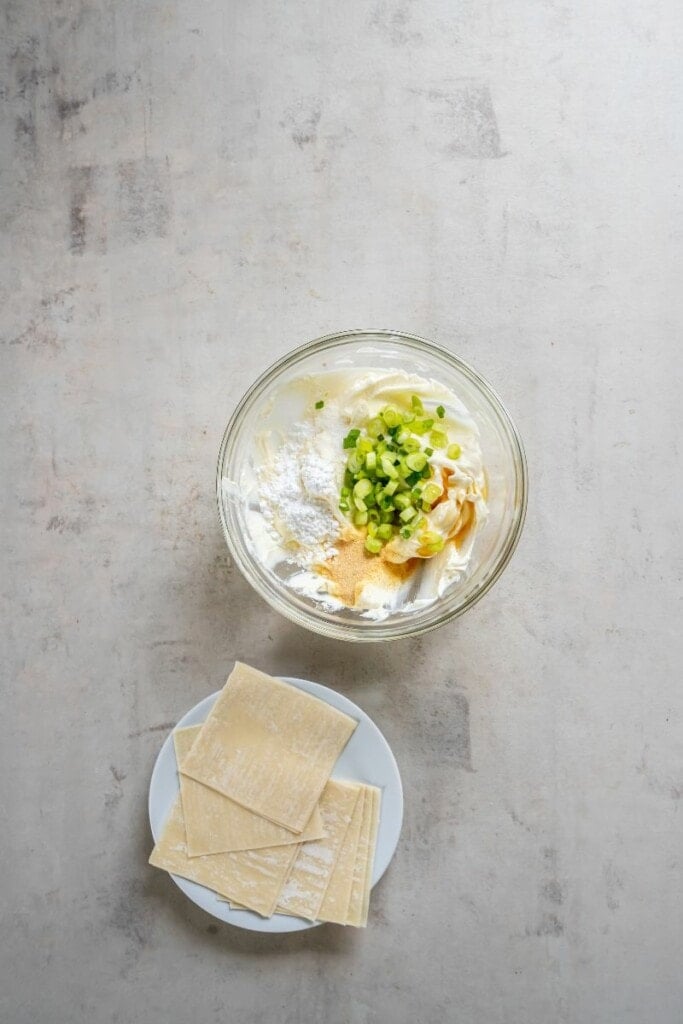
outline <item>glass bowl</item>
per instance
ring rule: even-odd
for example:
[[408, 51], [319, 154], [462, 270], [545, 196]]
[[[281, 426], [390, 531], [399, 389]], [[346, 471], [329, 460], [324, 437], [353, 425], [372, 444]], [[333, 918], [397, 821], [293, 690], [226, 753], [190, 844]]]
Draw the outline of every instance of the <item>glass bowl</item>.
[[[477, 372], [447, 350], [417, 336], [392, 331], [354, 330], [330, 335], [301, 346], [280, 359], [260, 376], [240, 401], [225, 429], [218, 458], [217, 495], [220, 518], [230, 553], [249, 583], [273, 608], [296, 623], [322, 635], [355, 642], [382, 641], [419, 635], [453, 620], [475, 604], [496, 582], [511, 558], [523, 529], [527, 499], [527, 472], [524, 450], [518, 431], [496, 392]], [[394, 613], [380, 621], [364, 618], [359, 611], [348, 608], [332, 612], [286, 586], [284, 579], [257, 559], [247, 540], [246, 503], [240, 493], [239, 482], [255, 463], [255, 441], [267, 411], [284, 385], [305, 376], [332, 370], [366, 367], [404, 370], [435, 379], [449, 388], [462, 400], [477, 423], [488, 482], [488, 517], [477, 535], [467, 573], [432, 604], [415, 611]]]

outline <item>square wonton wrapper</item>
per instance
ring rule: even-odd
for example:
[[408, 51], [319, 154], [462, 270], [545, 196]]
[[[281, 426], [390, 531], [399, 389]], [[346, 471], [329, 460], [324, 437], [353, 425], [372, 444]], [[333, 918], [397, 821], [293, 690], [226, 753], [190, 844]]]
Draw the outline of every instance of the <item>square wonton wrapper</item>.
[[181, 798], [179, 794], [149, 859], [151, 865], [198, 883], [266, 917], [271, 916], [298, 850], [298, 845], [289, 845], [232, 853], [222, 853], [191, 858], [187, 856], [185, 832]]
[[346, 924], [365, 928], [367, 921], [375, 852], [380, 814], [381, 792], [376, 786], [366, 786], [363, 818], [357, 851], [356, 862]]
[[338, 757], [358, 724], [355, 720], [312, 695], [237, 662], [183, 764], [182, 773], [214, 789], [252, 811], [296, 833], [301, 833], [308, 822]]
[[[187, 851], [189, 857], [211, 854], [248, 850], [290, 844], [321, 838], [324, 834], [317, 804], [302, 834], [296, 834], [250, 811], [214, 790], [186, 776], [179, 774], [183, 814], [185, 823]], [[174, 730], [173, 736], [177, 763], [180, 768], [201, 729], [199, 725]]]
[[313, 920], [317, 919], [348, 830], [352, 820], [356, 804], [360, 797], [362, 786], [330, 779], [324, 790], [320, 802], [320, 810], [326, 837], [320, 841], [303, 844], [299, 847], [298, 853], [277, 904], [278, 912]]
[[[320, 907], [317, 914], [317, 920], [358, 927], [366, 927], [367, 921], [381, 800], [381, 791], [374, 786], [361, 785], [353, 815], [340, 848]], [[301, 903], [315, 898], [315, 894], [300, 892], [298, 896], [298, 913], [288, 910], [289, 916], [301, 916], [304, 909], [310, 914], [311, 902], [306, 909]], [[293, 867], [281, 898], [287, 901], [289, 907], [294, 907], [294, 901], [288, 899], [286, 893], [291, 895]], [[276, 912], [284, 915], [285, 911], [279, 902]], [[233, 909], [244, 909], [232, 901], [228, 901]], [[301, 857], [296, 861], [297, 871], [301, 866]], [[321, 887], [324, 886], [324, 869]]]
[[353, 881], [356, 868], [357, 851], [364, 812], [366, 797], [366, 788], [362, 786], [356, 803], [351, 821], [340, 849], [338, 857], [317, 916], [317, 920], [345, 925], [347, 921]]

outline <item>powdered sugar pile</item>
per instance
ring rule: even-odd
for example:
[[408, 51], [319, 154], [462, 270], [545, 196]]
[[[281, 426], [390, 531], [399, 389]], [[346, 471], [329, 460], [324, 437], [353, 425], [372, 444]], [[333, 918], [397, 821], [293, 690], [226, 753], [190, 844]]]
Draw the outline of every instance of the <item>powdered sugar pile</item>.
[[335, 554], [333, 545], [340, 535], [340, 522], [331, 511], [339, 501], [338, 458], [332, 451], [325, 451], [325, 439], [308, 424], [301, 424], [294, 428], [288, 441], [278, 448], [271, 465], [261, 470], [259, 477], [259, 496], [263, 517], [285, 543], [291, 546], [299, 562], [307, 565]]

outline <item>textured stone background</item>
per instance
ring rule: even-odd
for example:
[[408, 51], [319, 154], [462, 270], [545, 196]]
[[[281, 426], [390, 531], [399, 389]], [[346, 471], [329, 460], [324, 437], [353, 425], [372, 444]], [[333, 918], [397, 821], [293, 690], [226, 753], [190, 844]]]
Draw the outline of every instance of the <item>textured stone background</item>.
[[[596, 4], [415, 0], [281, 3], [3, 0], [1, 93], [3, 529], [5, 665], [0, 738], [2, 864], [0, 1020], [12, 1024], [199, 1022], [369, 1024], [475, 1021], [479, 1024], [679, 1024], [682, 1012], [683, 702], [681, 698], [681, 244], [680, 195], [683, 20], [677, 0], [609, 0]], [[240, 393], [274, 357], [319, 334], [352, 326], [399, 327], [435, 338], [473, 363], [501, 390], [527, 442], [532, 486], [528, 526], [513, 564], [495, 590], [464, 619], [421, 640], [367, 650], [317, 639], [279, 619], [250, 591], [228, 559], [213, 504], [214, 462], [223, 426]], [[145, 863], [151, 846], [144, 804], [152, 762], [167, 730], [188, 707], [221, 684], [236, 656], [265, 669], [315, 678], [346, 692], [377, 719], [401, 762], [407, 801], [405, 828], [395, 862], [376, 892], [367, 933], [324, 928], [291, 937], [258, 937], [215, 924]]]

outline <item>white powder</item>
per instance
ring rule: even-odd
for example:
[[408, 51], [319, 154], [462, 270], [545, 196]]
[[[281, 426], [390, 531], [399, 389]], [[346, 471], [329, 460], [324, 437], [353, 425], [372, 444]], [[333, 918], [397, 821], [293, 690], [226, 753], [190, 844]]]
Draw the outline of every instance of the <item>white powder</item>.
[[337, 465], [333, 453], [324, 451], [324, 440], [307, 423], [294, 427], [288, 441], [278, 449], [271, 465], [260, 471], [259, 478], [259, 494], [262, 514], [284, 541], [294, 547], [299, 561], [305, 565], [335, 553], [333, 545], [340, 533], [339, 521], [330, 510], [338, 501]]

